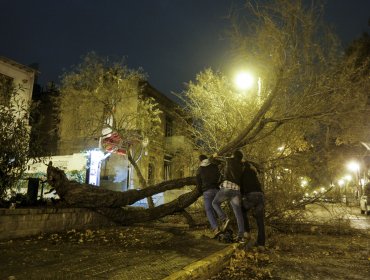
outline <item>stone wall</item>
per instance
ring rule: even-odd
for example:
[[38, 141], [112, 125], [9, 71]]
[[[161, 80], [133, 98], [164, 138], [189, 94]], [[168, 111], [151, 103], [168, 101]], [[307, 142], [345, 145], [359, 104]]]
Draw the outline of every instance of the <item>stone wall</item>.
[[97, 227], [113, 225], [113, 223], [103, 216], [91, 210], [80, 208], [46, 208], [44, 209], [0, 209], [0, 240], [4, 240], [29, 236], [36, 235], [42, 233], [60, 232], [66, 230], [74, 229], [97, 228]]

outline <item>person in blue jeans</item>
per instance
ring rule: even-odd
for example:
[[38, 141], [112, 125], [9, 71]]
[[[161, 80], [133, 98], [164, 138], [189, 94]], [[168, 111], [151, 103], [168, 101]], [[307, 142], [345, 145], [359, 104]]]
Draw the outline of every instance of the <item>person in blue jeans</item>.
[[254, 209], [254, 217], [256, 221], [258, 232], [257, 236], [257, 240], [254, 244], [254, 246], [265, 246], [265, 227], [264, 223], [265, 207], [265, 200], [264, 195], [261, 184], [258, 178], [257, 173], [257, 169], [252, 165], [248, 162], [245, 162], [244, 165], [241, 188], [242, 202], [242, 206], [245, 229], [250, 239], [250, 225], [248, 215], [249, 210]]
[[211, 162], [206, 156], [202, 154], [203, 155], [199, 155], [200, 165], [197, 170], [196, 176], [197, 184], [198, 191], [203, 194], [204, 204], [206, 214], [212, 230], [215, 236], [218, 232], [218, 225], [216, 215], [212, 206], [212, 202], [219, 190], [219, 182], [221, 175], [217, 164]]
[[242, 243], [245, 242], [244, 235], [244, 224], [242, 212], [241, 207], [241, 197], [240, 188], [242, 176], [243, 168], [242, 160], [243, 156], [242, 152], [238, 150], [234, 152], [232, 157], [228, 158], [223, 158], [217, 157], [217, 153], [213, 156], [220, 161], [224, 161], [224, 166], [222, 174], [223, 176], [223, 181], [220, 186], [220, 190], [217, 194], [212, 203], [212, 205], [218, 216], [222, 222], [220, 229], [220, 231], [224, 231], [227, 227], [230, 221], [226, 214], [223, 210], [221, 206], [222, 202], [229, 201], [230, 203], [237, 221], [238, 231], [237, 241]]

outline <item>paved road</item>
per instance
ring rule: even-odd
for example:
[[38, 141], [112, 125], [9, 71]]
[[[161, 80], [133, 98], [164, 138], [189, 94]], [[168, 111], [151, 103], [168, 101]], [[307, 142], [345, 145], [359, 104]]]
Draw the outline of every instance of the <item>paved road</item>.
[[306, 215], [307, 219], [314, 221], [325, 222], [333, 221], [334, 218], [337, 221], [344, 221], [348, 220], [351, 227], [358, 229], [366, 230], [370, 230], [370, 215], [361, 214], [359, 207], [348, 207], [343, 204], [336, 204], [324, 203], [326, 204], [317, 205], [315, 204], [306, 206]]
[[227, 245], [203, 236], [204, 230], [191, 230], [184, 228], [177, 228], [173, 226], [167, 228], [149, 227], [119, 227], [96, 230], [89, 230], [80, 232], [71, 231], [60, 234], [53, 234], [0, 242], [0, 279], [112, 279], [126, 279], [130, 280], [143, 279], [162, 279], [167, 276], [194, 262], [204, 258], [226, 247]]

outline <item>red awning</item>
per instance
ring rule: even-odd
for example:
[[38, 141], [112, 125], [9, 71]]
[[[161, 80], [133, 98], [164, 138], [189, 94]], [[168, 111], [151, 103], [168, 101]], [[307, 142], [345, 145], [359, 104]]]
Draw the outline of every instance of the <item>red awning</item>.
[[112, 133], [110, 136], [102, 138], [102, 146], [107, 152], [116, 153], [122, 155], [126, 155], [127, 153], [126, 149], [125, 149], [121, 147], [121, 142], [122, 144], [121, 138], [119, 134], [115, 132], [116, 133]]

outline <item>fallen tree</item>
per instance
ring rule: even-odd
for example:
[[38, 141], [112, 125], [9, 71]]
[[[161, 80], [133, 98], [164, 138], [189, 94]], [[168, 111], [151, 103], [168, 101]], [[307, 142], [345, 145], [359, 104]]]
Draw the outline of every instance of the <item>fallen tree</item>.
[[[359, 104], [365, 104], [366, 91], [357, 89], [366, 89], [367, 79], [358, 79], [355, 84], [352, 77], [357, 75], [356, 69], [339, 62], [335, 37], [318, 23], [315, 9], [306, 10], [301, 2], [281, 1], [271, 6], [264, 7], [250, 6], [257, 19], [254, 25], [249, 23], [251, 30], [245, 34], [237, 29], [234, 35], [238, 52], [248, 61], [256, 63], [260, 82], [258, 87], [251, 91], [251, 98], [242, 98], [236, 93], [233, 84], [223, 75], [215, 75], [210, 70], [198, 76], [196, 83], [190, 83], [186, 95], [186, 114], [193, 122], [189, 129], [199, 151], [210, 154], [227, 155], [237, 149], [242, 149], [248, 158], [263, 165], [265, 171], [264, 181], [267, 205], [274, 208], [266, 210], [275, 214], [277, 207], [282, 212], [290, 209], [293, 200], [299, 200], [303, 194], [303, 187], [297, 188], [302, 177], [320, 177], [316, 184], [320, 184], [325, 174], [327, 182], [332, 182], [335, 174], [338, 161], [330, 154], [330, 150], [343, 136], [337, 131], [346, 131], [348, 126], [337, 126], [345, 120], [352, 122], [357, 119], [347, 117], [353, 113], [364, 114], [365, 108], [358, 109]], [[172, 202], [150, 209], [134, 211], [122, 208], [139, 200], [164, 191], [195, 184], [195, 178], [191, 177], [168, 181], [148, 187], [135, 161], [131, 159], [131, 163], [134, 167], [139, 179], [140, 189], [123, 192], [115, 192], [101, 189], [94, 186], [68, 181], [63, 172], [51, 166], [48, 169], [48, 180], [63, 200], [71, 206], [88, 207], [106, 215], [118, 222], [126, 224], [151, 220], [181, 211], [194, 202], [201, 195], [195, 190], [183, 195]], [[103, 123], [113, 131], [122, 132], [121, 140], [131, 136], [122, 133], [131, 131], [130, 127], [119, 127], [114, 125], [125, 122], [111, 122]], [[153, 109], [153, 104], [146, 104], [155, 117], [151, 119], [156, 121], [158, 116]], [[107, 120], [117, 112], [115, 103], [109, 112]], [[76, 106], [76, 98], [81, 95], [76, 93], [71, 99]], [[124, 100], [120, 98], [108, 96], [107, 100]], [[98, 119], [106, 115], [104, 109]], [[118, 96], [121, 91], [118, 87], [115, 92]], [[330, 156], [335, 164], [329, 165]], [[269, 203], [269, 194], [272, 201], [280, 203]], [[146, 134], [136, 138], [143, 140]], [[96, 107], [95, 102], [87, 104]], [[154, 129], [147, 128], [148, 133]], [[90, 92], [88, 87], [84, 92]], [[103, 90], [102, 94], [110, 91]], [[278, 200], [276, 194], [280, 195]]]
[[69, 206], [75, 206], [79, 207], [90, 208], [110, 218], [114, 221], [123, 224], [131, 224], [137, 222], [143, 222], [156, 219], [178, 212], [183, 212], [185, 208], [194, 203], [200, 195], [197, 188], [180, 196], [176, 199], [168, 203], [153, 208], [145, 209], [138, 209], [122, 208], [147, 197], [169, 190], [181, 188], [185, 186], [195, 185], [195, 177], [189, 177], [166, 181], [143, 189], [134, 189], [123, 192], [118, 192], [99, 188], [93, 185], [79, 183], [75, 181], [69, 180], [63, 170], [52, 166], [52, 163], [50, 162], [47, 169], [47, 179], [49, 183], [59, 196], [61, 200]]

